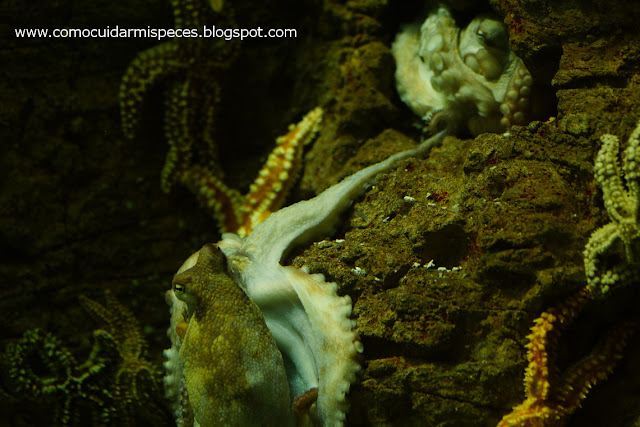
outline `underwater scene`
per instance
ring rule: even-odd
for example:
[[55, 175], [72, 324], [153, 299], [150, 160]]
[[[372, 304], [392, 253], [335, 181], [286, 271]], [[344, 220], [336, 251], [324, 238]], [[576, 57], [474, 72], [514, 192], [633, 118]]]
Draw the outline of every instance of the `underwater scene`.
[[640, 2], [616, 0], [418, 0], [268, 0], [261, 2], [224, 0], [40, 1], [0, 3], [3, 36], [0, 54], [0, 349], [0, 426], [622, 426], [640, 425]]

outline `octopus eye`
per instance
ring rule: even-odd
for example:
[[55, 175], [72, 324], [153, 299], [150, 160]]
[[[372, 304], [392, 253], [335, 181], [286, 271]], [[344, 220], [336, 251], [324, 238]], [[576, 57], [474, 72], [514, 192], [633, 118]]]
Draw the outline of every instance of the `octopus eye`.
[[507, 51], [509, 48], [509, 38], [505, 26], [494, 20], [485, 19], [480, 24], [476, 31], [476, 35], [480, 43], [486, 46], [495, 48]]
[[421, 55], [419, 55], [419, 58], [422, 63], [426, 62], [425, 61], [423, 56]]
[[185, 286], [176, 283], [173, 287], [174, 291], [174, 292], [179, 293], [184, 293], [185, 291]]

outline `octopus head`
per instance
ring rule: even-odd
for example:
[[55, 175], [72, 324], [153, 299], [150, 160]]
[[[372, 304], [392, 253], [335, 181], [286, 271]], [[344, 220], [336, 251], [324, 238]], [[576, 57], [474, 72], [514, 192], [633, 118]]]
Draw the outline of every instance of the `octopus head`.
[[495, 19], [484, 17], [477, 17], [471, 21], [467, 27], [461, 31], [460, 42], [460, 52], [465, 64], [475, 72], [480, 74], [488, 80], [495, 81], [501, 76], [508, 61], [511, 52], [508, 33], [503, 23]]
[[193, 279], [192, 275], [186, 275], [182, 274], [196, 265], [199, 257], [200, 251], [197, 251], [190, 256], [183, 264], [175, 275], [172, 284], [172, 289], [176, 297], [186, 304], [187, 318], [193, 314], [197, 299], [193, 284]]
[[186, 305], [185, 321], [178, 323], [175, 327], [176, 335], [181, 338], [175, 342], [184, 381], [188, 395], [188, 403], [195, 419], [201, 425], [264, 425], [271, 415], [280, 420], [291, 420], [293, 416], [289, 395], [289, 389], [283, 359], [272, 337], [258, 308], [228, 274], [226, 258], [217, 245], [207, 244], [186, 261], [175, 276], [172, 287], [176, 298]]
[[509, 51], [509, 36], [503, 23], [494, 19], [488, 18], [476, 18], [469, 27], [475, 29], [475, 33], [481, 43], [487, 47], [499, 49], [505, 51]]

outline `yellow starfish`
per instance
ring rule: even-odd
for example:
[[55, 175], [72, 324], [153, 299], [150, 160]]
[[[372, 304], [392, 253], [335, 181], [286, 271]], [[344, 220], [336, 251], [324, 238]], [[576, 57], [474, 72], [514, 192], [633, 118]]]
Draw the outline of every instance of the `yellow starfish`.
[[589, 287], [585, 287], [576, 294], [556, 306], [549, 309], [536, 319], [528, 337], [527, 354], [529, 364], [525, 372], [525, 400], [499, 421], [498, 427], [515, 426], [549, 426], [562, 425], [564, 418], [571, 414], [586, 396], [592, 386], [604, 379], [612, 372], [618, 360], [622, 357], [624, 348], [629, 337], [637, 331], [638, 325], [634, 322], [623, 322], [614, 327], [590, 354], [572, 366], [561, 376], [549, 370], [555, 370], [551, 362], [553, 355], [551, 351], [556, 344], [563, 327], [570, 323], [579, 313], [585, 302], [592, 297]]
[[[143, 102], [151, 88], [161, 80], [166, 81], [164, 127], [165, 135], [170, 147], [162, 173], [162, 189], [168, 193], [176, 180], [176, 174], [190, 166], [194, 154], [200, 164], [214, 167], [217, 154], [212, 138], [214, 119], [220, 90], [216, 80], [232, 61], [235, 56], [238, 41], [197, 37], [176, 37], [170, 41], [160, 44], [140, 53], [130, 64], [122, 79], [119, 93], [123, 132], [127, 138], [133, 138], [139, 125]], [[214, 16], [213, 7], [203, 0], [171, 0], [176, 30], [185, 31], [201, 30]], [[228, 8], [218, 21], [223, 20], [222, 26], [231, 26], [233, 22], [232, 12]]]
[[290, 125], [288, 134], [278, 138], [275, 147], [250, 188], [249, 193], [243, 196], [237, 191], [228, 187], [219, 179], [202, 167], [192, 166], [182, 173], [179, 180], [198, 197], [202, 205], [218, 221], [221, 232], [232, 232], [242, 236], [248, 235], [256, 225], [264, 220], [274, 211], [280, 208], [301, 166], [303, 147], [315, 137], [324, 111], [318, 107], [311, 111], [296, 125]]

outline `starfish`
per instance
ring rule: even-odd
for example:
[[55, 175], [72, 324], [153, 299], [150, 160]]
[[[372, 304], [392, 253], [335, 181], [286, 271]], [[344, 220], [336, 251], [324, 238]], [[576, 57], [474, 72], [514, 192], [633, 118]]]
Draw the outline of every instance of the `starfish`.
[[[606, 293], [610, 285], [632, 279], [636, 270], [634, 251], [639, 234], [638, 219], [640, 188], [640, 168], [638, 164], [640, 153], [640, 121], [630, 137], [623, 161], [623, 169], [628, 191], [623, 184], [618, 160], [619, 142], [616, 136], [607, 134], [600, 137], [603, 144], [596, 158], [595, 169], [596, 178], [603, 191], [605, 206], [612, 222], [593, 233], [584, 250], [584, 259], [587, 285], [576, 294], [545, 312], [535, 320], [529, 338], [527, 357], [529, 362], [525, 375], [525, 400], [501, 420], [498, 426], [537, 426], [558, 425], [577, 408], [592, 386], [609, 375], [621, 357], [628, 338], [638, 331], [639, 326], [637, 321], [622, 322], [616, 326], [596, 346], [592, 353], [572, 366], [560, 377], [552, 366], [553, 349], [563, 328], [577, 316], [586, 302], [598, 294]], [[599, 271], [601, 266], [598, 256], [607, 253], [618, 239], [624, 244], [624, 260], [603, 272]]]
[[[82, 295], [80, 297], [80, 303], [95, 320], [104, 324], [106, 329], [99, 329], [94, 331], [94, 338], [103, 342], [109, 342], [116, 350], [117, 369], [110, 385], [120, 410], [124, 414], [132, 411], [131, 403], [144, 404], [150, 407], [154, 405], [154, 398], [157, 393], [156, 378], [158, 371], [145, 357], [146, 343], [139, 330], [137, 322], [132, 313], [126, 307], [119, 303], [110, 291], [105, 290], [106, 307]], [[139, 381], [145, 386], [140, 387]]]
[[113, 396], [107, 388], [103, 387], [109, 363], [109, 344], [96, 336], [92, 350], [86, 361], [80, 364], [58, 338], [48, 332], [38, 329], [32, 329], [25, 332], [18, 342], [8, 346], [5, 354], [0, 355], [0, 362], [5, 362], [7, 366], [2, 366], [9, 378], [8, 395], [19, 400], [24, 399], [35, 402], [46, 402], [50, 400], [55, 402], [52, 425], [65, 425], [77, 423], [81, 408], [88, 408], [95, 420], [103, 424], [113, 421], [115, 410], [113, 403]]
[[[592, 233], [584, 251], [585, 270], [589, 286], [593, 289], [599, 289], [601, 293], [607, 292], [612, 285], [627, 282], [640, 273], [639, 259], [640, 253], [640, 120], [629, 138], [623, 158], [621, 171], [618, 159], [619, 141], [615, 135], [606, 134], [601, 137], [602, 146], [596, 158], [595, 167], [596, 180], [602, 189], [605, 207], [610, 218], [611, 222]], [[615, 258], [615, 265], [603, 271], [600, 267], [607, 256]], [[623, 255], [618, 257], [617, 242], [622, 243]], [[622, 180], [623, 174], [626, 185], [626, 189]]]
[[[303, 147], [316, 135], [323, 111], [319, 108], [313, 110], [297, 125], [291, 126], [287, 134], [277, 139], [275, 148], [245, 196], [224, 184], [222, 171], [217, 162], [217, 149], [212, 137], [220, 89], [214, 78], [228, 67], [236, 51], [234, 40], [217, 43], [202, 37], [174, 38], [139, 54], [127, 69], [121, 83], [120, 98], [123, 132], [132, 139], [138, 126], [141, 108], [147, 93], [161, 78], [167, 81], [164, 124], [165, 134], [169, 147], [161, 177], [162, 190], [168, 193], [177, 180], [194, 193], [204, 207], [218, 223], [222, 232], [232, 232], [245, 236], [272, 212], [280, 208], [297, 175], [300, 166]], [[176, 29], [184, 30], [202, 27], [213, 10], [220, 11], [223, 2], [213, 1], [207, 4], [202, 0], [172, 0]], [[227, 7], [226, 19], [233, 20]]]
[[[186, 169], [196, 156], [198, 163], [213, 168], [220, 178], [222, 173], [216, 166], [217, 152], [212, 136], [220, 89], [215, 78], [226, 70], [235, 56], [237, 49], [237, 39], [228, 40], [199, 37], [176, 37], [170, 41], [160, 44], [140, 53], [130, 64], [122, 79], [119, 93], [123, 132], [127, 138], [133, 138], [138, 130], [143, 103], [149, 92], [161, 80], [166, 82], [164, 125], [165, 136], [170, 146], [162, 172], [162, 187], [165, 192], [169, 192], [176, 180], [177, 173]], [[200, 31], [210, 20], [214, 13], [211, 5], [202, 0], [171, 0], [176, 31]], [[234, 21], [229, 8], [221, 18], [227, 21], [222, 26], [229, 26]]]
[[274, 148], [247, 194], [243, 196], [237, 191], [226, 186], [221, 179], [214, 176], [206, 169], [196, 166], [187, 169], [179, 177], [181, 183], [196, 195], [205, 209], [217, 220], [222, 231], [235, 233], [243, 237], [249, 234], [253, 228], [282, 206], [284, 200], [296, 177], [302, 164], [302, 148], [313, 139], [318, 130], [324, 112], [318, 107], [311, 111], [297, 125], [290, 125], [288, 134], [278, 138]]
[[19, 400], [25, 399], [39, 404], [51, 401], [55, 404], [52, 425], [76, 425], [80, 418], [90, 414], [95, 425], [134, 425], [141, 413], [152, 420], [154, 425], [165, 424], [168, 412], [163, 408], [158, 386], [159, 371], [143, 357], [145, 344], [133, 315], [113, 297], [110, 292], [106, 291], [106, 306], [80, 295], [80, 302], [95, 319], [105, 324], [105, 329], [93, 330], [93, 343], [90, 353], [84, 362], [79, 363], [68, 349], [63, 346], [60, 340], [50, 333], [37, 329], [28, 330], [17, 343], [8, 346], [5, 354], [0, 354], [0, 366], [7, 374], [8, 380], [6, 394]]
[[589, 287], [585, 287], [576, 294], [556, 306], [549, 309], [536, 319], [528, 337], [527, 354], [529, 364], [525, 372], [525, 400], [502, 418], [497, 427], [516, 426], [540, 426], [563, 425], [563, 420], [576, 410], [592, 386], [606, 378], [613, 370], [618, 360], [622, 358], [624, 349], [628, 339], [639, 330], [637, 322], [623, 322], [615, 326], [596, 346], [590, 354], [572, 366], [561, 377], [555, 370], [552, 363], [553, 357], [552, 349], [556, 346], [560, 333], [580, 312], [586, 301], [592, 298]]
[[206, 245], [187, 259], [174, 277], [172, 289], [166, 293], [171, 309], [171, 325], [168, 332], [173, 347], [165, 351], [167, 372], [165, 387], [179, 425], [211, 423], [230, 425], [291, 425], [295, 423], [337, 426], [343, 425], [348, 407], [346, 396], [359, 368], [358, 356], [364, 349], [353, 329], [356, 323], [349, 318], [352, 308], [350, 296], [337, 296], [338, 284], [326, 282], [322, 275], [281, 264], [292, 247], [327, 236], [337, 225], [341, 214], [373, 181], [377, 175], [396, 166], [401, 159], [423, 156], [445, 136], [443, 131], [415, 148], [398, 153], [347, 178], [312, 199], [296, 203], [271, 214], [245, 238], [225, 233], [220, 243]]

